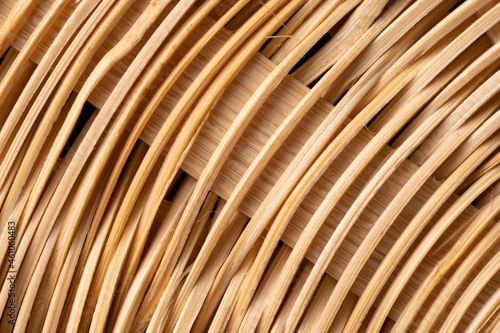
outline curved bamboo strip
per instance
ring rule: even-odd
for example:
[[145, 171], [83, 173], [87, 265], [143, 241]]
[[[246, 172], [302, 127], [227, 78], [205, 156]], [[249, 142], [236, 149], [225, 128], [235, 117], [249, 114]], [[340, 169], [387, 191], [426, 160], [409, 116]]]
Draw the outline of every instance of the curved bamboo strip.
[[499, 197], [500, 5], [496, 0], [387, 1], [383, 0], [177, 0], [29, 1], [1, 0], [0, 9], [0, 101], [0, 200], [2, 303], [1, 331], [228, 332], [401, 332], [460, 332], [493, 331], [499, 327], [498, 232]]

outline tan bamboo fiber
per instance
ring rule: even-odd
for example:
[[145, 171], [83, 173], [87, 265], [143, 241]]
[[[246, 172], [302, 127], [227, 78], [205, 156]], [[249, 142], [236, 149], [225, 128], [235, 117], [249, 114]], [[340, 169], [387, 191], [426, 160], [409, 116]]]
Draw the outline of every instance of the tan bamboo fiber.
[[500, 1], [491, 0], [0, 0], [0, 159], [0, 188], [1, 332], [500, 332]]

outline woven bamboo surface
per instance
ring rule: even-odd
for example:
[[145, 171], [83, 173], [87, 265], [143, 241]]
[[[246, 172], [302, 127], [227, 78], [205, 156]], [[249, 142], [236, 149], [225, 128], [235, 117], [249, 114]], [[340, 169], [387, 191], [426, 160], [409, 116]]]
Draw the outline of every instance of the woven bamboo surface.
[[179, 1], [85, 0], [0, 0], [0, 51], [4, 54], [0, 67], [0, 206], [2, 278], [0, 331], [226, 332], [500, 332], [500, 113], [500, 2], [491, 0], [392, 0], [268, 0]]

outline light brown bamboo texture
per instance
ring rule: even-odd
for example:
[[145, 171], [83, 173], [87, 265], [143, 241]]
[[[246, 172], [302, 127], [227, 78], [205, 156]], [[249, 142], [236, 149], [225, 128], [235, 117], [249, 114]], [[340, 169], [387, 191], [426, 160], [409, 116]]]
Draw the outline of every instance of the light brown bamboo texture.
[[151, 0], [0, 0], [0, 171], [0, 332], [396, 332], [498, 332], [500, 326], [500, 0]]

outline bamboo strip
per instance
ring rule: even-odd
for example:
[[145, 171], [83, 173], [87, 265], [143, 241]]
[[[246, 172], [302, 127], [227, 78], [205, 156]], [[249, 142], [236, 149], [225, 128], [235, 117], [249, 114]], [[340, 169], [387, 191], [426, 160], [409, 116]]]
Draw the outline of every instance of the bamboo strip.
[[[364, 0], [359, 5], [349, 17], [336, 34], [321, 50], [312, 57], [303, 65], [293, 73], [293, 76], [301, 82], [307, 85], [311, 84], [316, 78], [341, 58], [341, 50], [350, 48], [361, 35], [366, 32], [389, 1], [374, 1]], [[388, 15], [390, 22], [401, 11], [404, 9], [409, 2], [401, 1], [394, 6], [390, 6], [388, 10], [382, 15]], [[324, 54], [327, 54], [327, 58], [323, 60]], [[319, 64], [322, 68], [316, 68]]]
[[[14, 128], [35, 92], [41, 84], [42, 79], [47, 75], [50, 67], [54, 62], [56, 57], [61, 53], [63, 47], [87, 16], [90, 15], [97, 5], [97, 1], [90, 0], [81, 2], [68, 22], [63, 28], [41, 62], [37, 67], [28, 84], [24, 89], [9, 117], [0, 132], [0, 144], [4, 145], [7, 139], [11, 134]], [[45, 101], [55, 84], [62, 75], [64, 71], [73, 57], [99, 20], [101, 15], [105, 14], [102, 10], [97, 12], [93, 17], [94, 19], [85, 24], [86, 29], [81, 31], [79, 39], [75, 39], [72, 47], [65, 52], [65, 61], [58, 63], [58, 67], [50, 77], [51, 84], [47, 86], [45, 94], [37, 96], [35, 104], [24, 120], [20, 129], [15, 136], [15, 139], [9, 147], [8, 153], [2, 161], [0, 168], [0, 181], [2, 181], [3, 174], [9, 170], [9, 163], [14, 156], [17, 148], [25, 141], [24, 137], [31, 127]]]
[[[27, 159], [10, 147], [1, 152], [9, 168], [2, 179], [7, 206], [4, 213], [13, 211], [24, 230], [21, 238], [20, 293], [23, 304], [15, 331], [64, 328], [73, 311], [62, 311], [65, 299], [50, 301], [44, 295], [69, 291], [69, 303], [80, 295], [75, 321], [80, 330], [123, 330], [128, 324], [145, 327], [135, 313], [116, 320], [129, 294], [135, 299], [131, 308], [140, 306], [144, 293], [127, 290], [144, 256], [165, 251], [159, 269], [149, 268], [153, 284], [165, 287], [162, 298], [147, 304], [153, 320], [147, 330], [208, 329], [215, 315], [212, 329], [271, 330], [275, 322], [300, 324], [307, 307], [293, 309], [302, 297], [311, 298], [324, 271], [341, 279], [324, 299], [327, 311], [315, 314], [314, 329], [341, 329], [346, 320], [351, 331], [371, 318], [371, 329], [391, 330], [400, 310], [418, 296], [417, 304], [433, 289], [413, 292], [435, 267], [451, 267], [471, 242], [483, 235], [487, 220], [494, 216], [498, 187], [494, 176], [498, 151], [498, 66], [493, 48], [482, 34], [495, 32], [498, 4], [475, 19], [468, 12], [483, 2], [469, 0], [438, 21], [422, 20], [421, 31], [393, 35], [377, 62], [361, 59], [395, 17], [390, 5], [373, 24], [351, 26], [368, 31], [310, 91], [284, 75], [321, 36], [320, 29], [302, 41], [312, 43], [289, 53], [276, 67], [254, 53], [270, 35], [303, 7], [303, 1], [246, 6], [230, 25], [243, 31], [253, 18], [262, 17], [253, 37], [233, 37], [237, 44], [232, 57], [227, 57], [231, 40], [228, 33], [202, 15], [197, 18], [204, 23], [188, 31], [173, 24], [171, 39], [138, 45], [110, 63], [115, 66], [86, 80], [101, 52], [106, 53], [112, 41], [127, 31], [121, 28], [101, 38], [104, 48], [84, 68], [88, 72], [77, 74], [67, 61], [84, 53], [62, 53], [53, 61], [57, 72], [40, 75], [33, 102], [27, 102], [19, 121], [3, 128], [6, 139], [28, 153]], [[73, 88], [80, 90], [78, 80], [87, 83], [86, 97], [76, 97], [81, 102], [102, 97], [104, 107], [87, 124], [86, 136], [67, 165], [50, 181], [53, 168], [59, 168], [57, 156], [72, 128], [58, 108]], [[491, 327], [496, 323], [477, 312], [497, 290], [493, 263], [491, 269], [481, 272], [472, 265], [466, 269], [489, 278], [478, 280], [455, 277], [455, 286], [444, 286], [454, 292], [467, 281], [472, 299], [461, 298], [445, 325], [462, 330], [474, 314]], [[164, 195], [171, 192], [182, 168], [199, 179], [193, 193], [186, 196], [186, 207], [179, 210], [179, 223], [171, 228], [173, 239], [154, 246], [147, 245], [164, 215]], [[219, 250], [212, 251], [207, 240], [221, 237], [213, 226], [227, 224], [238, 208], [253, 218], [243, 232], [234, 232], [235, 247], [219, 258]], [[112, 194], [138, 135], [153, 143], [143, 158], [136, 160], [135, 176], [115, 200]], [[238, 203], [219, 207], [219, 212], [228, 211], [226, 219], [215, 218], [210, 229], [194, 222], [208, 190]], [[349, 87], [336, 81], [357, 76], [345, 73], [351, 68], [368, 66], [363, 75], [333, 109], [342, 113], [328, 116], [330, 105], [319, 98], [334, 86]], [[280, 239], [290, 245], [289, 256], [274, 273], [281, 279], [267, 279], [266, 269]], [[316, 262], [300, 290], [291, 288], [291, 278], [304, 257]], [[75, 288], [97, 233], [100, 237], [93, 253], [93, 265], [81, 291]], [[28, 42], [28, 51], [35, 60], [53, 35], [53, 27], [40, 25], [45, 34], [35, 49]], [[162, 27], [157, 25], [177, 8], [172, 4], [144, 35], [144, 40], [154, 41]], [[353, 307], [344, 313], [340, 305], [332, 307], [332, 296], [339, 295], [342, 302], [351, 289], [362, 297], [355, 307], [356, 297], [344, 303]], [[427, 240], [427, 253], [438, 238], [445, 240], [428, 256], [410, 257], [419, 242]], [[393, 151], [385, 145], [409, 122], [413, 126]], [[467, 228], [459, 226], [478, 211], [470, 205], [472, 195], [483, 214]], [[378, 293], [393, 280], [398, 290], [387, 294], [376, 311]], [[183, 26], [199, 13], [208, 13], [217, 2], [201, 2]], [[334, 243], [351, 213], [360, 222]], [[111, 18], [112, 25], [144, 11], [147, 5], [136, 3], [124, 19]], [[120, 70], [127, 73], [110, 95], [106, 88]], [[437, 289], [426, 302], [436, 307], [445, 304]], [[173, 109], [159, 136], [155, 123]], [[441, 17], [451, 1], [431, 10], [433, 17]], [[421, 110], [428, 101], [434, 110], [426, 122]], [[230, 20], [244, 1], [236, 3], [222, 18]], [[405, 159], [424, 141], [413, 158], [420, 162], [420, 169]], [[425, 239], [433, 224], [441, 227], [434, 240]], [[294, 298], [284, 301], [288, 318], [281, 317], [280, 305], [290, 291]], [[357, 7], [374, 5], [374, 15], [385, 3], [366, 1]], [[207, 281], [202, 274], [213, 260], [218, 260]], [[438, 273], [431, 276], [431, 285], [444, 284]], [[391, 274], [398, 264], [407, 268], [406, 274]], [[137, 286], [150, 294], [146, 280], [137, 280]], [[407, 42], [419, 39], [414, 47], [398, 45], [397, 40]], [[33, 304], [41, 311], [27, 323]], [[352, 23], [359, 11], [355, 10], [344, 19]], [[443, 253], [449, 261], [445, 266], [436, 261]], [[78, 115], [80, 107], [73, 103], [71, 117]], [[419, 305], [406, 323], [408, 328], [418, 312]], [[67, 73], [60, 85], [53, 85], [60, 74]], [[451, 245], [464, 239], [464, 246], [459, 250]], [[43, 125], [51, 116], [56, 127]], [[491, 190], [485, 191], [484, 179], [491, 183]], [[46, 323], [39, 321], [50, 307]], [[215, 45], [224, 45], [225, 51], [216, 52]], [[334, 256], [339, 258], [337, 266], [329, 264]], [[282, 105], [284, 97], [299, 94]], [[26, 112], [38, 109], [39, 118]], [[14, 134], [16, 127], [24, 130], [25, 134]], [[150, 109], [137, 112], [141, 103]], [[136, 60], [150, 52], [142, 64]], [[244, 77], [257, 69], [255, 78]], [[497, 243], [492, 243], [490, 253], [496, 251]], [[65, 19], [66, 7], [57, 20]], [[426, 180], [436, 175], [443, 181]], [[97, 20], [100, 12], [88, 13]], [[362, 128], [369, 123], [374, 132]], [[196, 41], [208, 29], [205, 39]], [[102, 251], [104, 260], [97, 263]], [[374, 269], [381, 260], [382, 268]]]
[[[201, 103], [197, 105], [203, 108], [195, 109], [179, 134], [179, 139], [180, 137], [178, 152], [175, 152], [175, 149], [171, 150], [167, 156], [166, 161], [169, 163], [164, 163], [164, 168], [163, 166], [161, 172], [163, 179], [159, 179], [159, 181], [157, 184], [157, 188], [161, 189], [165, 188], [166, 183], [168, 185], [171, 180], [169, 178], [173, 170], [172, 167], [179, 168], [179, 160], [175, 155], [180, 153], [184, 155], [186, 151], [184, 147], [185, 144], [189, 144], [189, 141], [184, 138], [190, 138], [192, 134], [187, 133], [194, 133], [189, 131], [194, 131], [193, 127], [197, 129], [201, 117], [205, 117], [204, 112], [205, 105], [212, 105], [213, 102], [208, 102], [207, 104]], [[185, 240], [185, 234], [189, 231], [192, 221], [188, 222], [186, 216], [181, 219], [182, 226], [176, 229], [176, 233], [173, 235], [174, 239], [180, 239], [181, 244], [177, 244], [177, 241], [169, 244], [167, 251], [169, 253], [175, 249], [176, 252], [182, 245]], [[221, 81], [222, 81], [220, 85], [216, 84], [217, 90], [213, 89], [211, 92], [207, 92], [203, 97], [209, 100], [212, 98], [219, 98], [220, 94], [219, 90], [222, 84], [222, 87], [227, 84], [222, 82], [232, 79], [226, 75], [220, 75]], [[257, 40], [262, 39], [261, 38], [269, 33], [268, 28], [271, 32], [274, 28], [275, 21], [271, 20], [272, 24], [259, 31], [259, 34], [254, 37]], [[153, 209], [156, 208], [150, 204], [157, 201], [156, 196], [160, 197], [164, 195], [164, 193], [154, 193], [150, 200], [148, 205]], [[196, 196], [193, 196], [194, 200], [200, 203], [202, 197], [198, 194], [204, 192], [198, 188], [194, 191], [198, 193]], [[192, 202], [187, 206], [191, 208], [185, 210], [191, 214], [196, 211], [197, 204], [194, 204], [194, 208]], [[296, 4], [292, 3], [287, 7], [283, 14], [286, 18], [288, 12], [292, 10]], [[244, 56], [243, 56], [241, 61], [246, 61], [245, 58], [252, 54], [250, 50], [245, 50]], [[175, 253], [171, 263], [169, 263], [169, 270], [171, 270], [173, 265], [175, 265], [176, 255]], [[239, 66], [242, 64], [239, 62], [234, 62], [229, 66]], [[182, 96], [187, 101], [193, 100], [190, 98], [185, 98], [190, 96], [189, 94]], [[230, 72], [235, 70], [230, 67], [226, 69], [226, 73]], [[262, 11], [264, 15], [268, 15], [267, 12], [268, 8], [266, 6], [266, 9]], [[148, 212], [146, 216], [150, 215], [154, 215], [154, 210]], [[182, 99], [177, 106], [179, 109], [179, 105], [183, 105]], [[193, 217], [188, 215], [188, 219], [191, 219]], [[187, 227], [182, 225], [188, 223]], [[182, 134], [184, 130], [187, 134]], [[181, 156], [180, 160], [181, 162], [183, 158]], [[203, 74], [200, 78], [204, 78]], [[194, 124], [190, 124], [190, 122], [194, 122]], [[168, 312], [168, 309], [163, 310]], [[160, 135], [157, 139], [162, 137]], [[257, 14], [258, 16], [260, 12]], [[167, 271], [167, 273], [171, 271]]]
[[[109, 203], [109, 207], [104, 214], [102, 206], [98, 207], [88, 234], [77, 265], [75, 269], [75, 278], [78, 276], [81, 282], [77, 285], [72, 285], [67, 297], [67, 306], [63, 309], [62, 318], [59, 325], [61, 329], [66, 326], [69, 329], [77, 327], [80, 319], [79, 316], [85, 304], [83, 297], [86, 297], [91, 280], [88, 276], [93, 274], [101, 251], [111, 226], [112, 219], [118, 210], [126, 190], [130, 184], [133, 176], [139, 165], [142, 156], [146, 150], [146, 144], [139, 144], [130, 159], [130, 161], [125, 170], [121, 181], [114, 190]], [[57, 298], [53, 297], [53, 301], [57, 302]], [[64, 284], [64, 281], [59, 282]]]
[[[186, 318], [189, 316], [198, 313], [192, 309], [196, 307], [201, 309], [202, 304], [197, 297], [201, 299], [204, 298], [199, 294], [207, 294], [216, 276], [218, 270], [227, 256], [227, 255], [237, 238], [240, 234], [247, 220], [243, 214], [237, 214], [234, 219], [231, 228], [228, 229], [224, 238], [228, 241], [218, 244], [219, 249], [215, 249], [217, 256], [212, 257], [209, 263], [208, 262], [203, 275], [194, 287], [186, 300], [182, 299], [180, 294], [175, 305], [180, 313], [180, 319], [176, 324], [178, 330], [180, 330], [184, 327], [190, 327], [193, 323], [196, 317]], [[197, 323], [208, 321], [209, 318], [199, 318]], [[219, 215], [222, 208], [221, 206], [215, 214], [215, 216]], [[185, 326], [187, 320], [190, 326]]]
[[500, 261], [500, 253], [497, 253], [482, 269], [480, 273], [474, 278], [473, 282], [469, 285], [464, 293], [460, 297], [453, 307], [450, 313], [449, 312], [446, 319], [440, 330], [440, 332], [454, 331], [464, 313], [484, 286], [498, 270]]
[[[314, 0], [305, 3], [286, 23], [286, 26], [284, 22], [283, 25], [273, 37], [269, 40], [267, 44], [260, 52], [269, 59], [277, 50], [281, 48], [283, 43], [290, 39], [295, 39], [294, 33], [295, 29], [301, 25], [304, 20], [308, 19], [310, 14], [314, 11], [320, 6], [322, 1]], [[339, 3], [334, 0], [333, 2]]]
[[500, 307], [500, 289], [498, 289], [484, 305], [468, 326], [466, 331], [467, 333], [476, 332], [480, 330], [494, 314]]
[[[298, 43], [301, 41], [322, 22], [322, 17], [332, 15], [334, 11], [338, 8], [341, 2], [334, 0], [329, 1], [324, 1], [302, 24], [300, 24], [294, 32], [294, 24], [287, 23], [286, 30], [284, 26], [281, 30], [287, 34], [291, 34], [292, 38], [273, 38], [262, 52], [262, 53], [269, 58], [277, 65], [293, 48], [297, 47]], [[271, 57], [266, 55], [266, 49], [272, 49], [276, 47], [283, 39], [283, 45], [281, 45]]]
[[0, 54], [4, 54], [4, 53], [11, 44], [14, 39], [22, 28], [27, 18], [36, 7], [40, 0], [32, 0], [28, 1], [17, 2], [10, 12], [8, 16], [0, 29]]
[[[235, 274], [221, 301], [221, 305], [218, 307], [217, 312], [209, 330], [210, 333], [219, 332], [225, 330], [230, 313], [231, 313], [236, 302], [239, 287], [243, 281], [247, 272], [250, 268], [251, 263], [255, 260], [256, 255], [259, 248], [258, 243], [257, 246], [252, 249], [239, 269]], [[203, 317], [197, 322], [208, 322], [209, 318]], [[194, 327], [195, 329], [201, 325], [199, 325]], [[203, 314], [203, 309], [200, 313]]]
[[[196, 260], [195, 267], [199, 267], [199, 270], [191, 273], [186, 282], [186, 287], [195, 281], [212, 250], [214, 245], [219, 239], [227, 221], [235, 212], [248, 190], [270, 158], [294, 127], [304, 115], [305, 109], [297, 109], [297, 112], [293, 112], [287, 120], [261, 151], [259, 155], [254, 161], [238, 184], [233, 193], [228, 200], [228, 204], [216, 221], [213, 229], [208, 236], [209, 238], [200, 252]], [[296, 50], [298, 52], [292, 52], [267, 78], [247, 103], [240, 113], [241, 117], [236, 119], [233, 126], [228, 130], [211, 159], [212, 163], [207, 163], [213, 167], [205, 169], [200, 177], [200, 181], [208, 177], [214, 177], [218, 162], [225, 159], [223, 154], [227, 155], [230, 151], [226, 149], [226, 145], [235, 145], [234, 132], [239, 131], [241, 136], [241, 130], [237, 126], [242, 122], [245, 127], [246, 118], [251, 117], [262, 105], [264, 101], [270, 94], [277, 81], [281, 80], [286, 72], [288, 72], [293, 65], [304, 53], [307, 45], [316, 42], [324, 32], [330, 28], [339, 18], [331, 15], [331, 19], [324, 22], [320, 27], [316, 34], [312, 34], [308, 39], [304, 40], [304, 47]], [[245, 113], [249, 113], [248, 117]]]
[[[499, 207], [491, 206], [484, 208], [455, 244], [451, 251], [446, 255], [427, 277], [403, 312], [396, 324], [394, 331], [402, 330], [407, 330], [413, 319], [416, 315], [426, 297], [444, 275], [457, 261], [465, 252], [470, 245], [475, 241], [477, 236], [481, 233], [499, 211]], [[475, 255], [462, 263], [467, 264], [471, 259], [476, 260], [479, 256], [478, 251], [483, 251], [493, 245], [498, 237], [498, 226], [495, 226], [477, 245], [477, 247], [469, 253]], [[440, 295], [434, 302], [432, 306], [428, 311], [425, 318], [420, 325], [425, 332], [425, 322], [431, 320], [430, 315], [432, 313], [436, 320], [439, 316], [434, 312], [444, 310], [438, 306], [440, 298], [444, 298], [440, 292]], [[448, 281], [444, 288], [448, 285]]]
[[[496, 147], [495, 143], [490, 141], [472, 154], [443, 184], [433, 195], [433, 201], [429, 200], [427, 204], [422, 208], [414, 219], [400, 237], [379, 267], [360, 299], [347, 326], [355, 326], [357, 320], [365, 315], [357, 313], [363, 311], [361, 307], [365, 307], [364, 313], [366, 313], [383, 285], [387, 280], [390, 274], [400, 260], [401, 253], [405, 251], [422, 230], [428, 220], [434, 213], [441, 202], [443, 202], [448, 194], [454, 191], [459, 183], [473, 171]], [[384, 320], [389, 309], [379, 306], [368, 329], [379, 330]], [[404, 286], [399, 277], [403, 275], [399, 275], [393, 285], [400, 287]], [[378, 273], [385, 277], [386, 278], [379, 278]], [[367, 298], [372, 300], [364, 300]], [[379, 287], [372, 287], [376, 285]]]
[[[218, 186], [219, 192], [225, 193], [223, 192], [226, 191], [228, 190], [222, 190], [221, 192], [221, 188], [222, 187]], [[313, 258], [315, 257], [311, 257], [311, 252], [309, 252], [308, 256], [309, 258]], [[245, 211], [250, 212], [250, 210], [246, 209], [245, 210]], [[293, 244], [293, 240], [292, 239], [290, 244]], [[285, 238], [289, 239], [286, 236], [285, 234]], [[330, 270], [329, 268], [329, 272], [333, 272]], [[247, 207], [249, 206], [245, 205], [243, 207], [247, 206]], [[212, 132], [210, 133], [214, 133], [216, 132]], [[196, 163], [198, 163], [197, 161]], [[192, 163], [191, 165], [193, 165]], [[190, 170], [192, 170], [191, 168]], [[300, 223], [302, 223], [301, 221]]]
[[[392, 221], [393, 217], [399, 213], [412, 195], [421, 185], [425, 179], [431, 175], [444, 159], [449, 156], [450, 152], [454, 150], [462, 140], [472, 133], [465, 130], [463, 132], [445, 141], [414, 175], [411, 180], [406, 183], [402, 190], [398, 195], [398, 200], [393, 200], [378, 220], [387, 225], [388, 221]], [[329, 325], [333, 319], [338, 308], [337, 304], [339, 300], [344, 298], [347, 290], [359, 272], [360, 266], [366, 262], [368, 254], [372, 252], [374, 246], [385, 232], [386, 228], [380, 228], [374, 227], [363, 241], [364, 244], [373, 244], [365, 250], [363, 245], [357, 250], [356, 254], [350, 263], [350, 267], [346, 268], [335, 289], [339, 288], [338, 292], [334, 291], [330, 297], [329, 303], [322, 315], [319, 321], [318, 329]], [[468, 32], [479, 35], [485, 31], [500, 18], [495, 11], [500, 5], [497, 5], [488, 12], [491, 16], [485, 15], [465, 31], [467, 32], [462, 35], [464, 39]], [[466, 118], [465, 117], [455, 124], [454, 129], [464, 122]], [[451, 43], [446, 51], [450, 52], [455, 50], [452, 46], [457, 47]], [[443, 51], [442, 55], [448, 57], [447, 52]], [[338, 287], [345, 283], [346, 287]], [[436, 65], [443, 65], [436, 61]], [[494, 88], [486, 84], [489, 89]], [[492, 82], [495, 82], [492, 76]], [[478, 31], [474, 31], [477, 27]], [[481, 28], [481, 23], [484, 24]], [[457, 42], [462, 47], [464, 46]]]
[[[356, 170], [353, 168], [360, 168], [359, 166], [368, 161], [370, 161], [370, 157], [367, 157], [366, 154], [361, 153], [351, 165], [351, 167], [346, 170], [341, 177], [330, 191], [329, 195], [325, 199], [324, 203], [328, 203], [329, 206], [328, 210], [331, 210], [334, 205], [343, 192], [350, 184], [349, 182], [345, 183], [341, 183], [348, 177], [352, 179], [356, 179], [356, 174], [352, 175], [350, 173], [351, 170]], [[301, 241], [310, 242], [310, 240], [314, 238], [314, 236], [318, 229], [318, 225], [313, 225], [315, 224], [311, 223], [306, 228], [301, 236], [299, 240], [298, 246], [296, 246], [296, 249], [303, 249], [308, 247], [307, 242], [303, 245], [300, 243]], [[344, 236], [349, 229], [349, 226], [345, 227], [346, 229], [343, 229], [344, 227], [342, 223], [337, 227], [335, 235], [338, 235], [339, 239], [343, 239], [342, 232]], [[364, 152], [369, 152], [371, 155], [377, 151], [374, 147], [370, 145], [372, 143], [377, 143], [374, 139], [365, 149]], [[405, 123], [399, 121], [399, 118], [393, 123], [389, 122], [386, 127], [397, 131], [397, 123]], [[303, 251], [297, 250], [297, 258], [294, 265], [291, 263], [292, 266], [288, 268], [292, 271], [294, 266], [297, 262], [303, 255]], [[369, 186], [365, 188], [365, 193], [370, 193], [368, 189], [372, 190], [371, 195], [375, 193], [374, 189]], [[296, 304], [301, 304], [302, 310], [303, 312], [304, 305], [308, 303], [302, 299]], [[339, 142], [345, 141], [341, 133], [338, 138]], [[382, 131], [379, 133], [383, 133], [389, 137], [394, 134]], [[301, 317], [295, 313], [292, 317], [297, 318]], [[385, 169], [381, 169], [380, 174], [384, 174]], [[321, 206], [316, 213], [319, 216], [318, 212], [321, 212]], [[350, 223], [355, 222], [352, 218]], [[296, 192], [301, 193], [302, 189]], [[287, 285], [282, 282], [280, 285]], [[319, 219], [320, 223], [323, 221]], [[313, 218], [314, 221], [316, 214]], [[344, 186], [343, 190], [341, 186]], [[343, 221], [349, 221], [348, 219]], [[284, 274], [282, 278], [285, 278]], [[332, 196], [334, 193], [335, 197]], [[387, 175], [391, 175], [386, 173], [385, 173]], [[361, 195], [358, 199], [362, 197]], [[350, 211], [355, 211], [354, 209]], [[318, 267], [316, 265], [315, 269]], [[271, 299], [276, 299], [275, 297]], [[309, 285], [308, 288], [311, 288]], [[294, 310], [297, 311], [297, 309]]]

